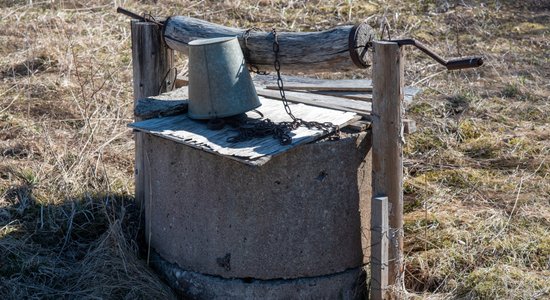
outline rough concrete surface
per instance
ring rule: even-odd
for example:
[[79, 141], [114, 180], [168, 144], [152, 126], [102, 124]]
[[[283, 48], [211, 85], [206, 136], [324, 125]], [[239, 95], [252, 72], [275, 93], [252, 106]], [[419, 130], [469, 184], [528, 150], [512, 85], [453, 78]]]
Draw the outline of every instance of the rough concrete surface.
[[365, 299], [366, 293], [365, 282], [365, 274], [362, 268], [356, 268], [335, 274], [324, 276], [285, 280], [281, 279], [269, 280], [239, 279], [226, 279], [221, 277], [206, 275], [181, 269], [176, 264], [172, 264], [163, 259], [157, 254], [153, 252], [151, 263], [157, 269], [176, 292], [184, 299], [267, 299], [335, 299], [344, 300]]
[[145, 188], [146, 231], [152, 247], [164, 258], [186, 270], [228, 278], [281, 279], [322, 276], [360, 267], [363, 262], [363, 252], [368, 249], [370, 200], [371, 194], [370, 133], [364, 133], [344, 139], [304, 145], [276, 157], [264, 166], [254, 167], [154, 136], [145, 134], [144, 150], [146, 154], [145, 171], [150, 176]]

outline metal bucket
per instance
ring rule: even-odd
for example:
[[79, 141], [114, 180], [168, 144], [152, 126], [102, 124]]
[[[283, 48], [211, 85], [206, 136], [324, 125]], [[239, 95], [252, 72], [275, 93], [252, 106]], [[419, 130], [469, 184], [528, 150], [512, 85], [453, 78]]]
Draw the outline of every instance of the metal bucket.
[[188, 116], [194, 119], [212, 119], [232, 116], [240, 114], [258, 107], [261, 105], [245, 62], [237, 37], [222, 37], [222, 38], [200, 39], [189, 42], [189, 97]]

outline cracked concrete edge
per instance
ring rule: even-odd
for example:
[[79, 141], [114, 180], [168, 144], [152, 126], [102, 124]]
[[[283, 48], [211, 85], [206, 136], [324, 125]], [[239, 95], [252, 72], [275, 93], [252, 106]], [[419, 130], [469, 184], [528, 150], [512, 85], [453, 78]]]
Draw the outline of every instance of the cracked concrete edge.
[[282, 279], [261, 280], [250, 278], [237, 278], [229, 279], [185, 270], [176, 265], [165, 260], [157, 253], [152, 250], [151, 257], [151, 265], [183, 299], [194, 299], [198, 300], [207, 299], [332, 299], [353, 300], [366, 298], [366, 276], [362, 267], [350, 269], [342, 272], [323, 276], [299, 278], [286, 280]]

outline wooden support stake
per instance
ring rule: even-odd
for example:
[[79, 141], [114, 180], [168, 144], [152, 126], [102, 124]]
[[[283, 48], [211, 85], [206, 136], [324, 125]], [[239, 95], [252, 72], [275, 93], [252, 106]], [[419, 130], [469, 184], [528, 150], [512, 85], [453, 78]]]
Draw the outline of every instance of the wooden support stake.
[[[131, 23], [132, 54], [133, 76], [134, 106], [134, 110], [139, 100], [150, 96], [154, 96], [172, 89], [175, 76], [175, 69], [172, 68], [173, 64], [173, 51], [168, 48], [164, 45], [160, 28], [156, 24], [134, 20]], [[147, 182], [144, 161], [144, 155], [142, 151], [143, 138], [142, 133], [135, 132], [135, 193], [136, 203], [142, 208], [145, 197], [145, 190]], [[135, 116], [135, 121], [141, 121], [140, 117]]]
[[386, 299], [386, 295], [388, 283], [388, 232], [389, 228], [388, 221], [388, 197], [373, 197], [372, 201], [371, 210], [372, 217], [371, 220], [371, 283], [370, 300], [377, 300]]
[[[389, 203], [389, 253], [388, 284], [401, 288], [403, 276], [403, 262], [402, 258], [403, 246], [403, 154], [402, 150], [403, 136], [403, 125], [402, 116], [403, 112], [404, 68], [404, 59], [403, 50], [395, 43], [391, 42], [377, 41], [374, 45], [373, 72], [373, 140], [372, 145], [373, 197], [387, 196]], [[378, 212], [372, 210], [373, 214]]]

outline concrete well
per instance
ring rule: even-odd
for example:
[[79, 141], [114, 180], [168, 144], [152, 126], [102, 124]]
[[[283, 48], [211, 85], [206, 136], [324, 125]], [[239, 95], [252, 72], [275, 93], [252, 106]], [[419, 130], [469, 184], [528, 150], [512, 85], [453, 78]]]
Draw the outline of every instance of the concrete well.
[[258, 298], [267, 299], [294, 298], [289, 292], [294, 289], [296, 298], [330, 298], [349, 299], [361, 297], [363, 286], [357, 282], [362, 276], [363, 257], [367, 257], [370, 232], [371, 164], [370, 156], [371, 136], [369, 132], [352, 135], [338, 141], [324, 141], [300, 146], [276, 157], [263, 166], [257, 167], [251, 166], [149, 134], [144, 134], [146, 184], [145, 188], [146, 236], [158, 257], [154, 262], [172, 285], [186, 297], [194, 299], [233, 298]]

